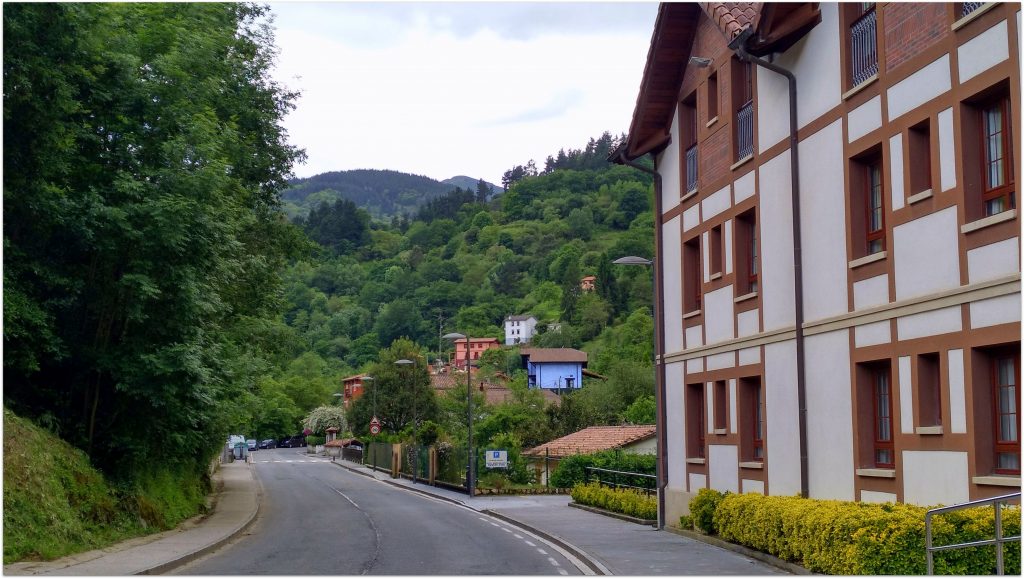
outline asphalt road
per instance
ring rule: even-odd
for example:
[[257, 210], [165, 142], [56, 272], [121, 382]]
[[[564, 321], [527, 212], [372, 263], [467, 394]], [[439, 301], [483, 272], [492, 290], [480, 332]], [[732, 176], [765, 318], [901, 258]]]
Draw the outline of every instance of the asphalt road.
[[254, 470], [262, 486], [260, 516], [246, 534], [212, 554], [175, 570], [176, 575], [296, 574], [369, 575], [577, 575], [582, 574], [558, 549], [507, 523], [454, 504], [398, 488], [340, 468], [323, 459], [305, 456], [300, 449], [278, 449], [253, 452]]

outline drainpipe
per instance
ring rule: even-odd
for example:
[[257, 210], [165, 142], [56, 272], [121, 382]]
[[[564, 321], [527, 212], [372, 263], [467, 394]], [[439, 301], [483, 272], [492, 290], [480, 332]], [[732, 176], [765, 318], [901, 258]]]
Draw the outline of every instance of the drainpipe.
[[807, 438], [807, 416], [804, 341], [803, 325], [804, 321], [802, 271], [802, 250], [800, 219], [799, 161], [798, 146], [797, 91], [796, 77], [792, 72], [777, 65], [749, 54], [746, 49], [746, 41], [754, 34], [751, 26], [744, 29], [729, 43], [729, 47], [740, 59], [787, 77], [789, 89], [790, 138], [792, 226], [795, 297], [796, 355], [800, 457], [801, 497], [809, 497], [809, 480]]
[[[655, 343], [654, 362], [655, 366], [656, 438], [657, 529], [663, 530], [665, 525], [665, 500], [667, 452], [666, 443], [665, 373], [663, 357], [665, 347], [664, 342], [664, 293], [662, 289], [663, 272], [660, 258], [662, 243], [662, 228], [655, 222], [655, 242], [656, 254], [653, 266], [655, 295], [653, 305], [654, 313]], [[627, 160], [624, 150], [620, 149], [614, 161], [652, 175], [654, 184], [655, 213], [654, 220], [660, 220], [662, 215], [662, 177], [656, 170], [657, 160], [651, 153], [656, 168], [652, 170]]]

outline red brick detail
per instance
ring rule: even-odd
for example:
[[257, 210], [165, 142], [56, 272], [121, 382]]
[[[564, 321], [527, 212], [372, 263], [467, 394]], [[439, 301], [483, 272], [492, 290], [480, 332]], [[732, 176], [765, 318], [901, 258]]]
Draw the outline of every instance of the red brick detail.
[[884, 33], [885, 66], [887, 71], [891, 71], [918, 54], [941, 41], [952, 32], [948, 18], [947, 3], [908, 3], [896, 2], [885, 4], [882, 8], [884, 12], [883, 24], [885, 28]]
[[728, 130], [722, 128], [711, 134], [700, 146], [699, 172], [701, 183], [709, 183], [720, 179], [727, 174], [731, 164], [730, 141], [730, 135]]

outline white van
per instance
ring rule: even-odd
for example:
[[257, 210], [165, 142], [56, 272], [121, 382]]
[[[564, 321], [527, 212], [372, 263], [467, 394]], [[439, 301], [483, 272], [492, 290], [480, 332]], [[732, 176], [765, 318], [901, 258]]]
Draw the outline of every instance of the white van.
[[234, 434], [229, 436], [227, 442], [227, 448], [229, 451], [233, 449], [237, 443], [245, 443], [246, 441], [244, 435]]

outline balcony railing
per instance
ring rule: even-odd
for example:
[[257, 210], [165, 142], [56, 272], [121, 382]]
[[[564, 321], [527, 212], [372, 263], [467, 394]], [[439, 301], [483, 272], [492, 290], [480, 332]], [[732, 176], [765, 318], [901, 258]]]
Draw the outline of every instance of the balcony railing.
[[698, 152], [697, 145], [695, 144], [686, 150], [686, 192], [692, 192], [697, 188], [698, 182]]
[[753, 102], [749, 101], [737, 110], [737, 155], [739, 161], [753, 154]]
[[853, 85], [856, 86], [867, 80], [878, 72], [877, 49], [876, 16], [873, 6], [851, 25], [851, 68]]
[[987, 2], [962, 2], [961, 5], [961, 9], [960, 18], [965, 17], [984, 5]]

